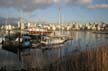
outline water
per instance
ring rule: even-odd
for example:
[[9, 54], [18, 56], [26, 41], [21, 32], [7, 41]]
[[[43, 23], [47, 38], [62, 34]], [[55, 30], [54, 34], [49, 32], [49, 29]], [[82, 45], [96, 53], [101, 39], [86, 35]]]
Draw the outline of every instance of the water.
[[[108, 46], [108, 39], [105, 37], [108, 37], [108, 35], [106, 34], [95, 34], [91, 32], [77, 31], [73, 31], [71, 32], [67, 31], [62, 33], [65, 35], [72, 36], [73, 38], [73, 40], [70, 40], [64, 43], [62, 47], [61, 45], [58, 49], [58, 47], [56, 48], [52, 48], [54, 49], [44, 51], [44, 52], [40, 49], [31, 49], [30, 53], [32, 53], [31, 55], [31, 59], [33, 60], [30, 60], [33, 65], [34, 62], [39, 64], [40, 65], [46, 62], [43, 61], [48, 61], [50, 62], [48, 63], [53, 62], [57, 60], [59, 60], [59, 58], [65, 56], [69, 54], [73, 51], [78, 48], [81, 50], [83, 50], [87, 48], [93, 48], [101, 46]], [[7, 63], [9, 67], [10, 66], [14, 66], [12, 65], [16, 64], [16, 66], [23, 65], [22, 63], [25, 63], [18, 60], [18, 56], [10, 52], [0, 49], [0, 67], [2, 67], [6, 65]], [[57, 30], [56, 33], [59, 33]], [[41, 61], [37, 61], [39, 60], [41, 59]], [[1, 42], [1, 37], [0, 40]], [[37, 58], [38, 55], [38, 60]], [[46, 58], [47, 60], [44, 59]], [[34, 66], [36, 65], [35, 63]]]
[[64, 36], [65, 35], [73, 36], [73, 40], [68, 40], [70, 41], [65, 42], [65, 44], [59, 48], [53, 49], [49, 51], [48, 52], [50, 59], [53, 60], [54, 58], [58, 58], [59, 59], [61, 57], [65, 56], [69, 54], [73, 51], [78, 48], [81, 50], [83, 50], [87, 48], [93, 48], [103, 46], [108, 46], [108, 39], [106, 38], [108, 35], [106, 34], [96, 34], [91, 32], [77, 31], [73, 31], [73, 33], [72, 31], [70, 35], [70, 32], [64, 32]]
[[3, 68], [7, 69], [11, 71], [13, 69], [18, 70], [23, 68], [23, 64], [19, 59], [17, 55], [10, 52], [4, 50], [0, 50], [0, 69]]

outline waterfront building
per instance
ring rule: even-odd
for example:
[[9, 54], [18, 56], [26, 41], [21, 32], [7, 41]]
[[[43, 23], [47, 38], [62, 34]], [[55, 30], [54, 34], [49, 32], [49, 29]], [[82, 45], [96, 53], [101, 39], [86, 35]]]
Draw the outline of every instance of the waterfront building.
[[56, 31], [55, 30], [57, 29], [55, 25], [50, 25], [50, 30]]
[[25, 29], [25, 24], [22, 22], [18, 22], [18, 28], [23, 29]]
[[72, 29], [72, 26], [68, 25], [67, 24], [66, 29], [67, 31]]

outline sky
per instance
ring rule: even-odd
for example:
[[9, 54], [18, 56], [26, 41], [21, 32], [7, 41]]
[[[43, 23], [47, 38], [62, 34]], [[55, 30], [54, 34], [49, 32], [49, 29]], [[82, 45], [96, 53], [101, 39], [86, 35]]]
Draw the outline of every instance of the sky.
[[108, 0], [0, 0], [0, 17], [9, 18], [21, 18], [27, 21], [43, 21], [54, 22], [58, 22], [59, 20], [59, 8], [61, 8], [60, 11], [61, 14], [60, 14], [62, 18], [62, 22], [69, 22], [73, 21], [80, 22], [108, 22]]

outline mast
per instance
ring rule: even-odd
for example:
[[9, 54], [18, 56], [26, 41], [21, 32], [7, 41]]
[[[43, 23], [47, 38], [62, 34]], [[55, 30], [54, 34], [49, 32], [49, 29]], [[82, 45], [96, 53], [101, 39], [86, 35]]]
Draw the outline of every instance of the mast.
[[[6, 31], [7, 19], [7, 18], [6, 16], [4, 23], [4, 25], [5, 23], [4, 28], [2, 32], [2, 43], [4, 41], [3, 37], [8, 33], [6, 33], [7, 29]], [[3, 35], [3, 33], [4, 33], [4, 34]]]
[[61, 27], [60, 30], [60, 35], [63, 34], [62, 27], [62, 17], [61, 8], [61, 4], [59, 2], [57, 3], [58, 15], [59, 21], [58, 22]]
[[6, 28], [7, 24], [7, 21], [8, 17], [6, 17], [5, 22], [5, 36], [7, 33], [7, 26]]
[[59, 18], [59, 25], [61, 25], [61, 9], [60, 5], [58, 5], [58, 9], [59, 15], [58, 14]]
[[20, 22], [20, 27], [19, 32], [20, 30], [19, 35], [18, 39], [19, 38], [18, 40], [19, 41], [18, 44], [19, 42], [18, 50], [18, 54], [19, 60], [22, 60], [21, 55], [20, 46], [21, 48], [21, 41], [20, 43], [21, 39], [22, 31], [21, 29], [22, 25], [21, 26], [22, 22], [22, 15], [21, 13]]

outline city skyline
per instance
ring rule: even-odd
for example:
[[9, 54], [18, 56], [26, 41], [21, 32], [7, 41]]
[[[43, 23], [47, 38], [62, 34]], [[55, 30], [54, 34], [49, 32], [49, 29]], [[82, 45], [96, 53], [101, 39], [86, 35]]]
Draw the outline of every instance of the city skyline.
[[26, 20], [33, 21], [39, 21], [39, 20], [43, 21], [54, 22], [58, 22], [59, 19], [58, 14], [59, 13], [58, 9], [59, 5], [61, 8], [60, 12], [62, 16], [62, 22], [76, 21], [79, 22], [93, 22], [97, 21], [102, 22], [100, 21], [104, 22], [108, 22], [108, 1], [106, 0], [13, 0], [15, 1], [11, 0], [0, 0], [0, 17], [5, 17], [5, 18], [9, 17], [14, 18], [19, 18], [21, 17]]

